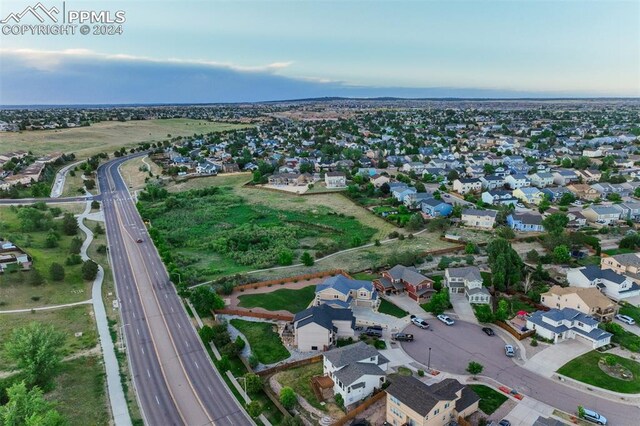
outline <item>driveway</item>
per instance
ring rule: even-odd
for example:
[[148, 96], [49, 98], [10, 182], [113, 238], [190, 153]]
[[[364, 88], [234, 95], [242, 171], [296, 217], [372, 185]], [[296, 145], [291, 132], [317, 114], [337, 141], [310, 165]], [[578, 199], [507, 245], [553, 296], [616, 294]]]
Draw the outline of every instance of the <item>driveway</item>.
[[586, 343], [579, 340], [572, 339], [551, 345], [535, 355], [524, 364], [525, 368], [535, 372], [546, 377], [552, 377], [556, 370], [571, 360], [592, 350], [591, 346]]
[[500, 336], [486, 336], [478, 325], [457, 321], [455, 325], [449, 327], [438, 321], [431, 320], [432, 330], [421, 330], [411, 324], [405, 331], [415, 334], [415, 342], [404, 342], [401, 346], [409, 356], [426, 366], [429, 361], [429, 352], [431, 352], [431, 367], [443, 371], [459, 374], [466, 374], [466, 367], [470, 361], [476, 361], [484, 366], [483, 375], [494, 379], [536, 400], [568, 412], [575, 412], [577, 405], [581, 404], [597, 411], [606, 416], [612, 425], [635, 425], [640, 417], [640, 407], [624, 404], [590, 394], [540, 375], [517, 365], [514, 361], [504, 355], [504, 342]]
[[387, 299], [394, 304], [411, 314], [421, 317], [426, 317], [431, 315], [422, 309], [420, 305], [414, 300], [409, 297], [405, 293], [399, 295], [395, 295], [383, 296]]
[[464, 321], [477, 324], [478, 323], [470, 303], [469, 302], [464, 294], [456, 293], [450, 295], [450, 301], [453, 307], [455, 313], [461, 321]]
[[389, 338], [391, 333], [398, 332], [406, 327], [410, 321], [407, 317], [403, 319], [397, 318], [393, 316], [375, 312], [369, 308], [363, 307], [353, 307], [352, 312], [356, 319], [356, 323], [363, 326], [378, 325], [383, 327], [383, 333], [388, 332], [389, 336], [384, 336]]

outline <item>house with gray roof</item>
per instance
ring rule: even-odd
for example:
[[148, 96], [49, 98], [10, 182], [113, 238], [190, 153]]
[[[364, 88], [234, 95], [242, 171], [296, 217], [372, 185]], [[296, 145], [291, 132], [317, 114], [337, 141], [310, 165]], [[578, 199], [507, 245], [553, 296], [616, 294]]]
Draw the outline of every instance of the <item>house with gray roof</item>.
[[386, 376], [389, 365], [389, 360], [379, 353], [377, 349], [363, 342], [357, 343], [323, 353], [323, 374], [333, 380], [333, 392], [342, 396], [345, 408], [362, 400], [373, 393], [376, 389], [380, 389], [386, 380]]
[[322, 304], [327, 304], [333, 307], [340, 308], [349, 308], [355, 306], [365, 306], [377, 310], [380, 303], [378, 295], [372, 282], [370, 281], [350, 279], [343, 275], [337, 275], [326, 279], [321, 283], [316, 286], [314, 305], [318, 306]]
[[319, 306], [313, 306], [296, 314], [292, 323], [294, 335], [294, 344], [298, 350], [303, 352], [319, 350], [327, 350], [336, 343], [339, 338], [347, 338], [355, 336], [355, 319], [351, 309], [335, 308], [324, 304]]
[[581, 212], [586, 217], [589, 222], [596, 223], [605, 224], [614, 223], [620, 220], [621, 215], [622, 211], [617, 205], [592, 205]]
[[465, 209], [461, 213], [461, 223], [465, 226], [482, 229], [489, 230], [494, 227], [497, 215], [497, 211], [493, 210]]
[[640, 285], [634, 282], [632, 278], [618, 273], [611, 269], [603, 269], [598, 265], [590, 265], [582, 267], [569, 269], [567, 273], [567, 280], [571, 286], [586, 288], [595, 287], [601, 291], [608, 297], [616, 301], [640, 295]]
[[478, 411], [480, 398], [471, 388], [452, 378], [448, 378], [436, 383], [429, 385], [412, 376], [401, 376], [394, 379], [392, 383], [386, 390], [387, 394], [386, 411], [386, 423], [393, 425], [438, 426], [450, 425], [460, 417], [465, 418]]
[[483, 286], [483, 279], [479, 269], [475, 266], [467, 266], [469, 267], [447, 268], [445, 272], [444, 286], [448, 288], [450, 293], [464, 293], [471, 304], [489, 304], [491, 301], [491, 295], [486, 287]]
[[382, 277], [374, 282], [375, 287], [381, 292], [386, 293], [399, 293], [406, 291], [409, 297], [417, 302], [422, 303], [430, 298], [433, 293], [435, 293], [433, 280], [419, 273], [415, 267], [407, 267], [403, 265], [397, 265], [392, 268], [382, 273]]
[[572, 339], [576, 339], [589, 343], [594, 349], [609, 344], [613, 335], [599, 328], [599, 322], [594, 318], [572, 308], [565, 308], [561, 309], [551, 309], [548, 311], [536, 311], [527, 317], [527, 328], [535, 330], [537, 334], [547, 339], [551, 339], [556, 343], [563, 340]]

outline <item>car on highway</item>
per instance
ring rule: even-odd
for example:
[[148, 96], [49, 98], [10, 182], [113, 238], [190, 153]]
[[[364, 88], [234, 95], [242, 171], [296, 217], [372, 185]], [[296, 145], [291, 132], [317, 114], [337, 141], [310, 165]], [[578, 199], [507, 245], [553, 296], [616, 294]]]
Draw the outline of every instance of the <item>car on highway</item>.
[[606, 417], [603, 416], [595, 411], [588, 409], [584, 408], [583, 411], [583, 418], [586, 420], [596, 423], [600, 425], [606, 425], [607, 421]]
[[437, 316], [438, 320], [439, 320], [449, 326], [453, 325], [455, 323], [451, 318], [444, 314], [441, 314]]
[[142, 238], [139, 238], [135, 241], [138, 243], [142, 243], [143, 242]]
[[505, 345], [505, 355], [508, 357], [514, 357], [515, 355], [515, 350], [513, 346], [511, 345]]
[[489, 336], [492, 336], [496, 333], [489, 327], [484, 327], [483, 326], [482, 331]]
[[635, 324], [635, 320], [632, 318], [626, 315], [620, 314], [616, 314], [615, 317], [616, 319], [629, 325], [633, 325]]
[[420, 328], [424, 329], [428, 329], [429, 327], [429, 325], [426, 320], [423, 319], [418, 317], [415, 317], [411, 319], [412, 323]]
[[403, 333], [395, 333], [391, 335], [392, 340], [397, 341], [405, 341], [410, 342], [414, 340], [414, 338], [413, 334]]

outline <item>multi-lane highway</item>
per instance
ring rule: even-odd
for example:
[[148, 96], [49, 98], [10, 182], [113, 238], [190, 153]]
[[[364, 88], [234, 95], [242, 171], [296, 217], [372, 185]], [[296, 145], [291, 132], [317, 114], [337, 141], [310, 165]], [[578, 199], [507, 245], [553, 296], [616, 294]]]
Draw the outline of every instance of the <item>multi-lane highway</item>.
[[132, 370], [134, 383], [145, 422], [149, 425], [249, 425], [253, 423], [240, 406], [210, 361], [173, 285], [169, 281], [169, 277], [138, 213], [118, 169], [121, 163], [130, 158], [119, 158], [104, 164], [98, 170], [98, 180], [102, 196], [111, 263], [114, 274], [129, 362]]

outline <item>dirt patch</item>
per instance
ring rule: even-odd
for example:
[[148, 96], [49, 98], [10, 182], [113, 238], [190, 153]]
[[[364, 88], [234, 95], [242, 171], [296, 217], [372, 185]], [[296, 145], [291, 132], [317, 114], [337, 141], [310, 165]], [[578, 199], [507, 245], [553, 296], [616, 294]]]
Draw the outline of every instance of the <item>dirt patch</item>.
[[598, 363], [599, 368], [605, 373], [610, 376], [617, 379], [627, 381], [633, 381], [634, 377], [633, 373], [625, 367], [619, 364], [612, 365], [608, 365], [605, 361], [601, 359]]

